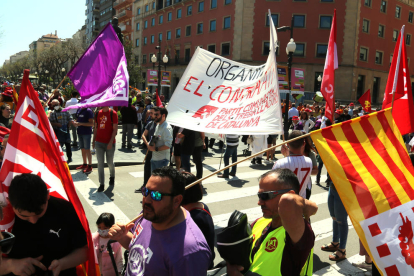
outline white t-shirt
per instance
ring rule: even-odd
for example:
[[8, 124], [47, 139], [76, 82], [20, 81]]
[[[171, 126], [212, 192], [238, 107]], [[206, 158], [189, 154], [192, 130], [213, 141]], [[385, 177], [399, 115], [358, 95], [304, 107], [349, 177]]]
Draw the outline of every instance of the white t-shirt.
[[326, 121], [329, 119], [325, 116], [322, 116], [321, 124], [320, 128], [322, 129], [326, 127]]
[[301, 156], [293, 155], [295, 156], [289, 156], [278, 160], [274, 165], [272, 169], [279, 169], [277, 168], [286, 169], [290, 169], [298, 178], [300, 186], [299, 195], [306, 199], [306, 191], [307, 183], [311, 181], [312, 162], [309, 157]]
[[[78, 104], [78, 100], [75, 98], [71, 98], [71, 99], [67, 101], [65, 107], [67, 107]], [[78, 109], [69, 109], [68, 112], [72, 115], [76, 114], [77, 110]]]

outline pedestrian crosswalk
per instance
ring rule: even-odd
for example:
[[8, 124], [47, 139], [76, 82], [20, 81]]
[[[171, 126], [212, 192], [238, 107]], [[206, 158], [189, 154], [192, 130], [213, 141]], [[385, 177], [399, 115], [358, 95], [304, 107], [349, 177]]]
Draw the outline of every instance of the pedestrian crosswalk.
[[[273, 164], [252, 165], [247, 161], [238, 165], [236, 176], [228, 179], [219, 178], [215, 175], [202, 182], [206, 192], [201, 202], [209, 206], [217, 232], [227, 226], [228, 220], [233, 211], [237, 210], [246, 213], [250, 222], [262, 216], [261, 208], [257, 205], [258, 177], [271, 168]], [[116, 169], [116, 184], [113, 190], [109, 189], [103, 193], [95, 193], [98, 186], [98, 177], [96, 171], [88, 177], [83, 174], [73, 173], [76, 188], [83, 204], [88, 205], [85, 209], [92, 228], [96, 217], [103, 212], [112, 212], [115, 216], [117, 221], [125, 223], [135, 217], [142, 210], [140, 202], [143, 196], [132, 191], [143, 184], [143, 166], [121, 167]], [[329, 214], [327, 205], [328, 189], [324, 186], [316, 185], [316, 178], [312, 176], [313, 186], [311, 200], [317, 203], [319, 209], [317, 214], [311, 218], [311, 224], [315, 234], [315, 250], [314, 275], [365, 275], [365, 271], [351, 265], [351, 262], [360, 261], [362, 257], [357, 254], [359, 250], [358, 240], [350, 220], [348, 223], [350, 231], [347, 249], [349, 258], [337, 264], [329, 261], [327, 252], [321, 252], [319, 248], [332, 240], [332, 219]], [[225, 165], [219, 163], [217, 158], [208, 158], [204, 161], [203, 174], [205, 176]], [[322, 173], [321, 184], [326, 181], [326, 173]], [[222, 260], [216, 251], [216, 263]], [[193, 167], [193, 173], [195, 173], [195, 167]]]

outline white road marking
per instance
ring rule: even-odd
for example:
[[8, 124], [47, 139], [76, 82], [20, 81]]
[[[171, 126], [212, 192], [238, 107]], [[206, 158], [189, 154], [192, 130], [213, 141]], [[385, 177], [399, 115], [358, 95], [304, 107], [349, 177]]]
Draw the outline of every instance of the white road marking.
[[354, 263], [358, 263], [364, 261], [364, 256], [359, 256], [361, 255], [357, 254], [356, 255], [349, 257], [346, 259], [337, 263], [323, 268], [313, 273], [314, 276], [335, 276], [352, 275], [356, 275], [360, 276], [365, 275], [371, 275], [371, 271], [367, 271], [356, 267], [351, 264]]

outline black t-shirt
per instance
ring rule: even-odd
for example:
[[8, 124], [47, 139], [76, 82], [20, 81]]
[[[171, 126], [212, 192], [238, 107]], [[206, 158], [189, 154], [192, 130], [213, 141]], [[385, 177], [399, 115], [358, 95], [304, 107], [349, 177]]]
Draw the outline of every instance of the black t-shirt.
[[195, 145], [195, 131], [187, 129], [184, 129], [181, 133], [185, 135], [184, 140], [182, 144], [181, 150], [181, 154], [191, 155], [193, 152]]
[[[51, 196], [48, 202], [47, 210], [43, 216], [34, 224], [23, 220], [16, 216], [14, 226], [12, 232], [16, 237], [14, 245], [8, 257], [15, 259], [20, 259], [30, 257], [35, 258], [43, 255], [42, 263], [48, 268], [54, 259], [60, 259], [66, 256], [74, 250], [83, 247], [88, 244], [86, 234], [78, 217], [74, 208], [71, 203], [65, 200], [57, 198]], [[59, 276], [76, 276], [76, 268], [71, 268], [61, 272]], [[15, 275], [11, 273], [8, 276]]]
[[122, 123], [125, 124], [137, 124], [137, 115], [136, 110], [134, 107], [130, 106], [125, 107], [125, 106], [121, 108], [120, 112], [122, 116]]
[[215, 253], [214, 248], [215, 232], [214, 225], [209, 208], [208, 207], [208, 206], [202, 203], [204, 206], [204, 210], [200, 209], [193, 209], [189, 211], [192, 218], [202, 232], [210, 248], [212, 255], [212, 260], [209, 269], [213, 268], [214, 264]]

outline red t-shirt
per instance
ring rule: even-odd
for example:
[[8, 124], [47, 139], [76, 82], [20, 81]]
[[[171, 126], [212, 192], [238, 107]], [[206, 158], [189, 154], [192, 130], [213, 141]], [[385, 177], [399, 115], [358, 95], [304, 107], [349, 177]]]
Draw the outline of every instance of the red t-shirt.
[[[100, 109], [96, 118], [96, 123], [97, 127], [96, 134], [96, 142], [105, 143], [105, 144], [109, 143], [110, 140], [112, 135], [113, 129], [113, 124], [118, 124], [118, 118], [117, 113], [113, 110], [111, 110], [113, 114], [112, 115], [112, 122], [111, 119], [111, 115], [109, 111], [105, 112], [101, 111]], [[113, 142], [115, 145], [115, 138]]]

